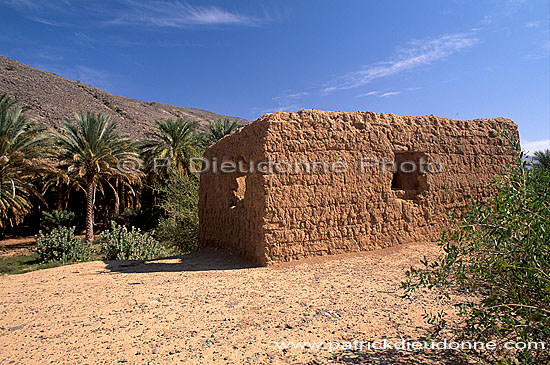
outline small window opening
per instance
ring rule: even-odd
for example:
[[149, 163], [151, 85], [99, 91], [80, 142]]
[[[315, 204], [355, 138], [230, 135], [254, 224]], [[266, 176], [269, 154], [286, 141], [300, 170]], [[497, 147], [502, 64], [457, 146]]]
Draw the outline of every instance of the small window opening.
[[424, 169], [427, 160], [426, 155], [421, 152], [395, 152], [395, 156], [393, 168], [393, 177], [391, 185], [392, 190], [405, 192], [402, 197], [411, 199], [427, 188], [427, 182]]
[[235, 179], [235, 183], [232, 187], [232, 195], [230, 204], [230, 208], [233, 209], [240, 207], [242, 207], [246, 191], [246, 175], [240, 176]]

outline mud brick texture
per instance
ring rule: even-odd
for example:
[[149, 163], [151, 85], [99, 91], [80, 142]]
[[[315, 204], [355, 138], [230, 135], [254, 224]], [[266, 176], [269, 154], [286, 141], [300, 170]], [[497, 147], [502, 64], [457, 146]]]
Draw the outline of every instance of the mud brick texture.
[[[460, 215], [473, 198], [486, 202], [494, 192], [491, 182], [496, 176], [507, 173], [507, 166], [515, 161], [509, 140], [519, 141], [517, 124], [503, 118], [462, 121], [430, 116], [415, 117], [367, 112], [352, 113], [303, 110], [296, 113], [276, 113], [266, 114], [207, 149], [204, 156], [210, 166], [203, 165], [199, 193], [199, 246], [221, 247], [235, 251], [262, 265], [314, 256], [370, 250], [416, 241], [436, 240], [448, 223], [447, 212], [455, 212]], [[218, 171], [223, 162], [233, 162], [238, 168], [233, 170], [226, 164], [225, 172]]]

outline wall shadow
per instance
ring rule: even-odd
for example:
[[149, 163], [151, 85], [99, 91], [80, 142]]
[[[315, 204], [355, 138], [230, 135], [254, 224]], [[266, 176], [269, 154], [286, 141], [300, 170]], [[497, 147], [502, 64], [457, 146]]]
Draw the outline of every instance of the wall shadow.
[[259, 266], [239, 255], [223, 249], [205, 248], [201, 249], [185, 255], [164, 258], [153, 260], [128, 260], [104, 261], [107, 270], [120, 273], [142, 273], [165, 272], [205, 271], [218, 270], [234, 270], [252, 268]]

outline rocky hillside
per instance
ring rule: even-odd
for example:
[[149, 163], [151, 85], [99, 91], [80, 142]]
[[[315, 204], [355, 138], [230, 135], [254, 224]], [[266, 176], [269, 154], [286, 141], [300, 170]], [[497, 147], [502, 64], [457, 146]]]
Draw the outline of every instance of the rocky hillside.
[[199, 109], [181, 107], [162, 103], [138, 100], [120, 96], [114, 95], [89, 85], [69, 80], [55, 74], [33, 68], [6, 57], [0, 56], [0, 94], [6, 94], [17, 99], [20, 105], [28, 107], [27, 115], [37, 122], [52, 127], [57, 127], [64, 118], [73, 116], [75, 112], [90, 111], [106, 113], [119, 122], [122, 130], [137, 138], [143, 135], [143, 131], [149, 130], [155, 119], [185, 118], [203, 123], [220, 118], [227, 118], [243, 123], [248, 122], [242, 118], [230, 117]]

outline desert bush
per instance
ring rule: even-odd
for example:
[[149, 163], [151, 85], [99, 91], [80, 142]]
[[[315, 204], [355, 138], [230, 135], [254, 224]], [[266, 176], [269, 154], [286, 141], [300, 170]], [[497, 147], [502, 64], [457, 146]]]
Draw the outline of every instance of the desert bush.
[[177, 253], [182, 254], [190, 252], [197, 244], [197, 233], [195, 225], [190, 226], [181, 220], [175, 220], [171, 218], [160, 218], [159, 222], [156, 229], [156, 233], [155, 237], [166, 246], [172, 248]]
[[40, 219], [40, 228], [46, 231], [50, 231], [55, 228], [67, 227], [71, 227], [75, 225], [76, 220], [76, 216], [74, 212], [63, 210], [54, 210], [50, 212], [43, 212], [42, 216]]
[[74, 227], [66, 228], [68, 227], [61, 227], [52, 229], [50, 232], [45, 233], [41, 230], [36, 237], [37, 252], [40, 258], [40, 262], [44, 263], [56, 261], [60, 261], [64, 263], [79, 261], [85, 261], [90, 259], [92, 254], [91, 246], [79, 238], [74, 235]]
[[148, 233], [142, 233], [139, 228], [131, 227], [129, 230], [126, 226], [121, 226], [113, 222], [110, 230], [106, 230], [100, 234], [101, 251], [102, 257], [106, 260], [143, 260], [157, 258], [162, 254], [163, 250], [161, 244]]
[[197, 244], [198, 220], [198, 192], [199, 180], [196, 175], [179, 175], [173, 176], [164, 183], [156, 186], [160, 196], [158, 205], [164, 213], [166, 217], [161, 218], [156, 229], [156, 236], [160, 241], [173, 248], [180, 253], [186, 253], [192, 250]]
[[[521, 152], [509, 175], [497, 179], [498, 194], [486, 206], [475, 202], [461, 221], [454, 221], [453, 228], [443, 233], [440, 243], [444, 251], [441, 257], [432, 261], [425, 259], [421, 268], [411, 268], [403, 285], [406, 298], [420, 288], [436, 289], [441, 297], [448, 297], [451, 289], [470, 294], [457, 304], [463, 328], [459, 340], [494, 342], [499, 344], [496, 351], [474, 351], [470, 354], [484, 361], [502, 364], [535, 364], [550, 363], [550, 350], [541, 350], [541, 341], [549, 347], [550, 331], [550, 170], [531, 168], [521, 161]], [[508, 342], [539, 342], [538, 349], [505, 349], [503, 345]], [[436, 331], [446, 327], [445, 313], [428, 313], [430, 322], [435, 324]]]

